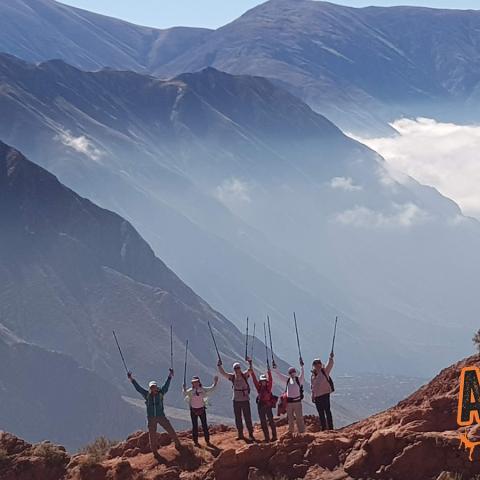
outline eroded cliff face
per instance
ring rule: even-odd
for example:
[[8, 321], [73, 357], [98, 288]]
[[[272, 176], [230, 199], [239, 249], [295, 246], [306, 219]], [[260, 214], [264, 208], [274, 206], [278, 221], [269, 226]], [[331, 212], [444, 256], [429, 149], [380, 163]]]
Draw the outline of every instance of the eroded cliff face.
[[[149, 451], [147, 433], [137, 432], [111, 448], [104, 459], [99, 460], [90, 455], [69, 455], [63, 448], [47, 444], [31, 445], [7, 433], [0, 434], [0, 477], [6, 480], [24, 480], [35, 478], [46, 480], [125, 480], [130, 479], [161, 480], [227, 480], [324, 479], [328, 480], [359, 479], [425, 480], [450, 477], [443, 472], [461, 473], [468, 479], [480, 473], [480, 449], [473, 450], [473, 461], [469, 460], [469, 451], [460, 448], [460, 435], [466, 431], [457, 428], [456, 421], [460, 370], [467, 365], [480, 365], [480, 356], [473, 356], [444, 370], [431, 382], [391, 409], [335, 432], [320, 432], [315, 417], [306, 417], [307, 433], [297, 436], [288, 434], [284, 419], [278, 420], [280, 439], [275, 443], [246, 444], [235, 440], [236, 433], [232, 428], [220, 425], [212, 427], [213, 439], [216, 448], [194, 448], [187, 431], [179, 435], [186, 446], [183, 452], [177, 453], [166, 434], [159, 434], [162, 460], [156, 461]], [[475, 441], [480, 429], [473, 426], [468, 432], [468, 437]], [[257, 426], [257, 438], [261, 436]]]

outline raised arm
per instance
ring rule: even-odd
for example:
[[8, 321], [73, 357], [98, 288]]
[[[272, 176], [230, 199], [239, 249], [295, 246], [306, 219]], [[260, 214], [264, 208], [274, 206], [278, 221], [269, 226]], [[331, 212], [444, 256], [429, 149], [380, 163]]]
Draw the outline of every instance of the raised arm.
[[229, 373], [228, 373], [224, 370], [223, 366], [219, 361], [218, 365], [218, 369], [220, 374], [228, 380], [231, 381], [233, 374]]
[[272, 391], [273, 387], [273, 380], [272, 373], [270, 368], [269, 367], [267, 371], [268, 381], [268, 390], [271, 391]]
[[250, 368], [250, 373], [254, 384], [258, 392], [260, 386], [259, 383], [259, 382], [253, 369], [253, 367]]
[[218, 379], [219, 380], [217, 376], [214, 377], [214, 382], [211, 386], [207, 387], [203, 387], [204, 391], [207, 393], [213, 393], [217, 387], [218, 383]]
[[328, 376], [333, 368], [334, 364], [334, 360], [333, 355], [331, 355], [327, 364], [325, 368], [327, 374]]
[[137, 381], [133, 378], [131, 374], [129, 373], [128, 377], [134, 387], [138, 393], [139, 393], [145, 398], [147, 397], [148, 393], [148, 391], [139, 385]]
[[305, 376], [304, 365], [302, 365], [301, 368], [301, 373], [299, 377], [299, 381], [301, 385], [303, 385], [305, 380]]
[[164, 385], [163, 385], [160, 390], [163, 395], [164, 395], [168, 392], [171, 381], [173, 375], [173, 371], [171, 369], [169, 375]]

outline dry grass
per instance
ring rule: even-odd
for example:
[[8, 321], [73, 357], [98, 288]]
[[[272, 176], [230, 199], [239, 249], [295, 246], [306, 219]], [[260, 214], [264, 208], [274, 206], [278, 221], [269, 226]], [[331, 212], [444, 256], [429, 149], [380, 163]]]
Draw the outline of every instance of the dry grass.
[[32, 452], [34, 456], [40, 457], [44, 459], [46, 463], [52, 466], [57, 466], [66, 465], [68, 458], [65, 452], [54, 445], [46, 442], [35, 445]]
[[83, 447], [79, 452], [80, 453], [85, 455], [88, 457], [89, 463], [99, 463], [105, 460], [107, 456], [109, 449], [113, 446], [118, 443], [109, 439], [104, 436], [99, 437], [93, 442]]

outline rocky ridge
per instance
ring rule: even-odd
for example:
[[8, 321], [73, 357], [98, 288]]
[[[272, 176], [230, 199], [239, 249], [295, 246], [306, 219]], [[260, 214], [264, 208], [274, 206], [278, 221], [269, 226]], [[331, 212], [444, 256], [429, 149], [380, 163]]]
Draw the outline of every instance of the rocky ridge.
[[[475, 451], [473, 461], [469, 461], [467, 452], [459, 448], [460, 429], [456, 425], [456, 411], [459, 387], [458, 380], [461, 368], [467, 365], [480, 365], [480, 355], [466, 359], [444, 370], [431, 382], [391, 409], [334, 432], [319, 432], [315, 417], [306, 417], [307, 433], [295, 437], [287, 433], [284, 419], [279, 420], [280, 440], [271, 444], [260, 443], [248, 445], [235, 442], [235, 433], [232, 428], [220, 425], [212, 427], [213, 438], [216, 448], [193, 449], [188, 432], [179, 434], [187, 448], [181, 453], [176, 452], [165, 433], [159, 434], [162, 460], [156, 461], [149, 452], [147, 433], [137, 432], [109, 450], [104, 459], [98, 462], [84, 454], [70, 456], [63, 448], [47, 444], [31, 445], [7, 433], [0, 434], [0, 477], [6, 480], [24, 480], [34, 478], [49, 480], [125, 480], [130, 479], [161, 480], [233, 480], [318, 479], [333, 480], [364, 479], [421, 480], [450, 478], [446, 471], [469, 479], [480, 473], [480, 451]], [[468, 433], [472, 439], [478, 435], [477, 428], [473, 427]]]

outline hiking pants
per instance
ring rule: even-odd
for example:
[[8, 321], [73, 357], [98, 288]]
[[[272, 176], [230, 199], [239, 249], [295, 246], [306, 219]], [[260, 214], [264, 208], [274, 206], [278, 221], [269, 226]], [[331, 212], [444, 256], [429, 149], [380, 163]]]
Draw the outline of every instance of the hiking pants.
[[158, 452], [157, 429], [157, 424], [159, 424], [167, 433], [176, 446], [180, 446], [180, 442], [177, 435], [170, 422], [166, 416], [148, 417], [148, 427], [150, 447], [153, 453]]
[[239, 435], [241, 438], [243, 435], [243, 425], [242, 416], [245, 421], [246, 427], [250, 436], [253, 436], [253, 428], [251, 411], [250, 404], [249, 400], [245, 401], [233, 401], [233, 405], [235, 420], [236, 427]]
[[330, 404], [330, 394], [325, 394], [315, 398], [314, 400], [318, 413], [322, 430], [333, 430], [333, 421]]
[[193, 409], [190, 410], [192, 425], [192, 436], [195, 443], [199, 442], [198, 441], [199, 435], [199, 428], [198, 423], [199, 419], [200, 419], [205, 440], [208, 443], [210, 439], [208, 423], [207, 422], [207, 416], [206, 409], [203, 409], [203, 413], [200, 415], [195, 414]]
[[258, 402], [258, 412], [262, 430], [266, 441], [270, 441], [270, 437], [268, 425], [270, 426], [272, 433], [272, 439], [276, 440], [277, 436], [276, 427], [273, 416], [273, 412], [272, 407], [266, 406]]
[[287, 416], [289, 428], [289, 433], [294, 433], [295, 427], [295, 422], [297, 426], [298, 433], [304, 433], [305, 429], [303, 414], [303, 410], [302, 401], [296, 402], [287, 402]]

